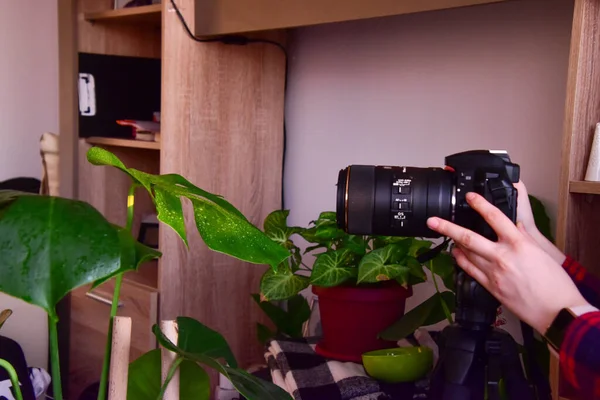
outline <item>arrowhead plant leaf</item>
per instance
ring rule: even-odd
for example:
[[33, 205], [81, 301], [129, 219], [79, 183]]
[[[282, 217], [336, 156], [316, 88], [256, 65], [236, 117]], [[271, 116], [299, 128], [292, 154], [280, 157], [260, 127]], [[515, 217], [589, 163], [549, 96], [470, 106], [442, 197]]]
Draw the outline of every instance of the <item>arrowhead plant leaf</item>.
[[[237, 367], [237, 365], [225, 340], [219, 333], [210, 329], [194, 319], [185, 317], [177, 317], [178, 333], [178, 343], [174, 344], [165, 336], [157, 325], [153, 326], [153, 331], [159, 343], [165, 348], [176, 353], [183, 358], [209, 367], [226, 376], [243, 396], [249, 400], [291, 400], [290, 396], [283, 390], [274, 384], [260, 379]], [[227, 364], [222, 362], [227, 360]]]
[[129, 175], [133, 181], [146, 189], [156, 205], [159, 220], [172, 228], [187, 245], [187, 237], [181, 199], [186, 198], [190, 200], [194, 210], [196, 226], [204, 241], [210, 249], [256, 264], [267, 264], [275, 268], [284, 260], [289, 257], [289, 252], [271, 239], [248, 221], [243, 214], [221, 196], [210, 193], [197, 187], [181, 176], [176, 174], [160, 175], [149, 174], [132, 168], [128, 168], [113, 154], [103, 149], [96, 147], [92, 147], [87, 154], [88, 161], [95, 165], [114, 166]]

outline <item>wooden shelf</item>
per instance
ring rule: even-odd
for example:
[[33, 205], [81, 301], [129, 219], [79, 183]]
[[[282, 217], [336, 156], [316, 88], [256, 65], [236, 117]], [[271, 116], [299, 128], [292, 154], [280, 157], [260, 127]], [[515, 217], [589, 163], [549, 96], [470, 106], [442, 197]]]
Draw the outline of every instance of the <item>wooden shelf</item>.
[[90, 137], [86, 139], [86, 143], [103, 146], [118, 147], [133, 148], [155, 150], [160, 150], [160, 142], [155, 142], [136, 140], [114, 138], [94, 137]]
[[145, 6], [135, 7], [100, 12], [88, 13], [84, 14], [84, 19], [90, 22], [101, 23], [141, 24], [156, 26], [160, 26], [161, 24], [162, 5], [159, 4]]
[[600, 182], [576, 181], [570, 181], [569, 188], [570, 193], [574, 193], [595, 194], [600, 195]]
[[240, 0], [195, 0], [195, 19], [194, 28], [196, 36], [215, 36], [240, 33], [284, 29], [313, 25], [423, 12], [500, 2], [505, 0], [353, 0], [246, 0], [240, 8]]

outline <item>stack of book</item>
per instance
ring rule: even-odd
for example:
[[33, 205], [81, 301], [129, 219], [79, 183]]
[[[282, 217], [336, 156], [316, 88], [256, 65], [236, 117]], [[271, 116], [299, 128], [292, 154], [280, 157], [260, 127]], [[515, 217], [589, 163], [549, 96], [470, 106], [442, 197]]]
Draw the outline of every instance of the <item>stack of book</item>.
[[132, 130], [132, 136], [134, 140], [149, 141], [160, 142], [160, 122], [149, 121], [131, 120], [117, 120], [117, 124], [125, 126], [131, 126]]

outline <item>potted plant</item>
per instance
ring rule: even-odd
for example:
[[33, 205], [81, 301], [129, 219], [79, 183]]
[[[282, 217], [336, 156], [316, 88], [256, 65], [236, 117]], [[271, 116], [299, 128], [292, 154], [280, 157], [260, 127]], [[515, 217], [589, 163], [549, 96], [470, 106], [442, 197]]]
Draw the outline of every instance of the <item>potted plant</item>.
[[[288, 210], [279, 210], [269, 214], [264, 223], [264, 232], [272, 239], [291, 252], [292, 256], [286, 260], [275, 270], [267, 271], [262, 278], [260, 286], [262, 300], [285, 300], [297, 294], [312, 284], [314, 293], [318, 295], [323, 336], [316, 349], [318, 353], [326, 357], [346, 361], [360, 362], [362, 353], [380, 348], [393, 347], [394, 343], [379, 334], [404, 316], [406, 299], [412, 295], [412, 286], [425, 281], [427, 277], [422, 264], [417, 260], [417, 256], [431, 248], [433, 242], [416, 238], [349, 235], [337, 227], [335, 212], [324, 212], [306, 228], [287, 226]], [[450, 318], [454, 303], [452, 291], [441, 293], [439, 291], [426, 303], [427, 309], [421, 312], [428, 320]], [[453, 269], [451, 257], [446, 253], [441, 253], [424, 266], [442, 278], [449, 288], [453, 288]], [[303, 237], [309, 244], [303, 254], [311, 253], [316, 256], [312, 268], [303, 262], [302, 252], [292, 239], [295, 234]], [[442, 310], [441, 315], [433, 310]]]
[[[132, 178], [128, 201], [127, 225], [122, 227], [111, 224], [97, 211], [87, 203], [58, 197], [40, 196], [10, 191], [0, 191], [0, 291], [43, 308], [48, 313], [50, 334], [50, 349], [54, 399], [63, 399], [62, 393], [58, 346], [56, 305], [68, 293], [78, 287], [92, 283], [94, 287], [112, 279], [116, 279], [111, 319], [115, 317], [119, 300], [120, 286], [125, 272], [136, 269], [142, 262], [162, 256], [159, 252], [137, 242], [131, 234], [135, 188], [145, 187], [156, 206], [159, 220], [176, 231], [187, 244], [181, 198], [190, 199], [195, 212], [197, 228], [206, 244], [212, 249], [252, 263], [273, 265], [274, 270], [289, 256], [289, 252], [279, 246], [253, 225], [233, 206], [221, 197], [202, 190], [179, 175], [154, 175], [126, 167], [115, 155], [101, 148], [91, 148], [88, 153], [88, 159], [92, 164], [116, 167]], [[125, 393], [116, 393], [113, 398], [142, 399], [160, 398], [177, 370], [181, 370], [180, 385], [180, 399], [210, 399], [210, 385], [204, 367], [212, 368], [228, 378], [237, 390], [248, 399], [290, 400], [290, 396], [279, 387], [256, 378], [239, 367], [225, 339], [217, 332], [190, 318], [177, 317], [178, 339], [173, 343], [156, 324], [152, 329], [160, 346], [174, 353], [176, 357], [165, 373], [166, 379], [161, 381], [161, 361], [159, 349], [153, 350], [131, 363]], [[98, 396], [99, 400], [105, 399], [109, 372], [111, 339], [109, 330], [105, 361]], [[22, 399], [14, 368], [11, 373], [15, 398]], [[11, 369], [10, 364], [0, 361], [2, 367]]]

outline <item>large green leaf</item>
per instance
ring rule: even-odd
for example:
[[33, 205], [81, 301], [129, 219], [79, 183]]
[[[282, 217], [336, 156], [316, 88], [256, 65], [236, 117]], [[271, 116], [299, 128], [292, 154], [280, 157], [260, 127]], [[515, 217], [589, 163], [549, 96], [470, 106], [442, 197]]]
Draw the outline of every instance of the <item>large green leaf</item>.
[[276, 272], [270, 269], [263, 276], [260, 283], [261, 299], [269, 301], [276, 300], [285, 300], [297, 294], [309, 286], [309, 278], [295, 274], [290, 269], [281, 269]]
[[400, 244], [390, 244], [384, 247], [374, 250], [362, 258], [358, 268], [358, 283], [367, 282], [376, 282], [389, 280], [404, 277], [405, 281], [410, 269], [409, 267], [400, 263], [406, 256], [407, 247]]
[[161, 345], [167, 349], [176, 353], [188, 360], [200, 363], [214, 369], [228, 378], [239, 392], [249, 400], [291, 400], [291, 398], [287, 393], [277, 386], [271, 383], [255, 377], [244, 370], [221, 364], [218, 360], [211, 357], [207, 354], [214, 354], [214, 352], [209, 351], [205, 345], [196, 343], [206, 339], [202, 336], [208, 330], [201, 323], [190, 318], [182, 317], [178, 317], [177, 320], [179, 337], [177, 345], [173, 344], [160, 330], [156, 324], [153, 328], [153, 331]]
[[[446, 288], [454, 292], [455, 290], [455, 283], [454, 279], [455, 273], [454, 260], [450, 254], [445, 252], [442, 252], [431, 260], [431, 267], [430, 270], [442, 278], [443, 281]], [[429, 266], [430, 264], [428, 263], [425, 265]]]
[[[302, 330], [304, 322], [310, 318], [310, 307], [305, 298], [301, 295], [296, 295], [287, 300], [287, 311], [277, 305], [267, 301], [261, 301], [259, 294], [253, 294], [252, 298], [275, 325], [277, 329], [277, 333], [282, 333], [290, 337], [297, 338], [302, 337]], [[270, 332], [264, 325], [258, 324], [262, 326], [257, 328], [260, 334], [268, 338], [273, 337], [274, 333]]]
[[[105, 282], [117, 275], [121, 274], [133, 269], [137, 269], [140, 265], [153, 259], [159, 258], [162, 254], [158, 251], [136, 241], [134, 244], [135, 257], [136, 261], [135, 265], [128, 265], [122, 264], [120, 268], [116, 271], [93, 282], [93, 289]], [[130, 237], [130, 233], [124, 228], [114, 225], [113, 226], [118, 232], [122, 242], [126, 242], [127, 238]]]
[[407, 313], [392, 325], [379, 334], [379, 337], [385, 340], [396, 341], [404, 338], [411, 334], [418, 328], [424, 326], [428, 326], [440, 322], [446, 318], [444, 310], [444, 303], [447, 305], [450, 312], [454, 312], [455, 306], [455, 298], [452, 292], [447, 291], [440, 293], [436, 293], [431, 297]]
[[[402, 264], [406, 265], [409, 269], [409, 273], [407, 282], [407, 285], [415, 285], [426, 281], [427, 277], [423, 269], [422, 265], [415, 257], [408, 256], [403, 260]], [[403, 284], [402, 282], [399, 283]]]
[[88, 151], [87, 157], [90, 163], [97, 165], [106, 165], [115, 167], [126, 173], [137, 183], [143, 186], [149, 192], [156, 206], [159, 220], [173, 228], [187, 245], [187, 238], [181, 202], [182, 197], [191, 200], [194, 211], [196, 226], [206, 245], [213, 250], [227, 254], [245, 261], [261, 264], [269, 264], [274, 268], [290, 255], [287, 250], [281, 247], [248, 221], [236, 208], [220, 196], [205, 191], [195, 186], [181, 176], [176, 174], [162, 175], [153, 175], [131, 168], [127, 168], [115, 155], [101, 148], [93, 147]]
[[268, 341], [276, 336], [277, 334], [276, 332], [270, 331], [272, 330], [263, 324], [259, 323], [256, 324], [257, 332], [257, 338], [260, 344], [266, 345]]
[[316, 257], [310, 279], [310, 283], [317, 286], [328, 287], [332, 287], [357, 277], [358, 271], [356, 267], [348, 266], [354, 261], [354, 255], [348, 248], [326, 252], [320, 254]]
[[432, 242], [427, 240], [412, 239], [411, 244], [409, 251], [409, 255], [415, 257], [423, 253], [431, 248]]
[[237, 368], [237, 362], [228, 344], [222, 335], [197, 321], [192, 318], [184, 317], [177, 317], [178, 329], [178, 346], [190, 352], [197, 354], [203, 354], [213, 359], [223, 359], [230, 367]]
[[[129, 365], [127, 400], [157, 400], [161, 387], [161, 349], [154, 349], [138, 358]], [[208, 400], [210, 397], [210, 381], [208, 375], [196, 362], [185, 360], [179, 365], [180, 379], [179, 378], [180, 385], [179, 389], [181, 400]]]
[[539, 199], [534, 196], [528, 195], [529, 199], [532, 209], [535, 224], [538, 229], [549, 241], [554, 242], [554, 238], [552, 234], [551, 222], [544, 205]]
[[31, 195], [16, 196], [11, 199], [3, 198], [5, 202], [0, 205], [3, 211], [0, 221], [0, 268], [2, 275], [0, 282], [0, 291], [45, 309], [51, 318], [56, 319], [55, 305], [68, 293], [78, 287], [115, 274], [119, 271], [136, 268], [139, 263], [140, 247], [129, 233], [110, 224], [100, 213], [87, 203], [63, 198]]

